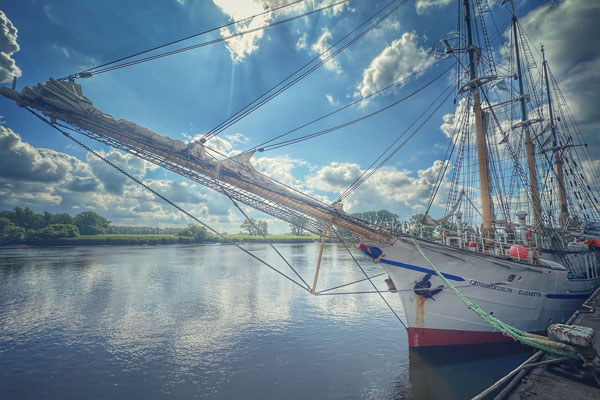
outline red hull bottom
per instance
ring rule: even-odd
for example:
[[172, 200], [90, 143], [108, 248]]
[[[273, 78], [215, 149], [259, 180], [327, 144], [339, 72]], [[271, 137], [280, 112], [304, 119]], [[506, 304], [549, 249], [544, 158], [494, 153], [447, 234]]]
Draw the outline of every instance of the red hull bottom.
[[487, 343], [504, 342], [513, 340], [511, 337], [505, 336], [500, 332], [465, 331], [459, 330], [434, 329], [418, 328], [408, 328], [408, 337], [409, 347], [447, 346], [458, 345], [483, 344]]

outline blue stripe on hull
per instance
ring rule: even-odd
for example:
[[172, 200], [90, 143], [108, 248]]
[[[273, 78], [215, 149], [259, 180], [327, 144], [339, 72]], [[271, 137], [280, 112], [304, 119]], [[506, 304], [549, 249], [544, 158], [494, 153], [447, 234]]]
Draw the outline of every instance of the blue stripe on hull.
[[[435, 271], [431, 269], [421, 267], [400, 262], [390, 260], [386, 259], [382, 259], [378, 262], [385, 264], [425, 273], [430, 273], [435, 276], [437, 275]], [[545, 297], [552, 299], [587, 299], [591, 294], [546, 294]], [[443, 276], [450, 280], [459, 281], [466, 281], [462, 277], [446, 273], [442, 273]]]
[[588, 294], [546, 294], [547, 299], [548, 298], [555, 299], [586, 299], [592, 294], [590, 293]]
[[[425, 273], [430, 273], [435, 276], [436, 274], [434, 270], [421, 267], [390, 260], [382, 259], [378, 262], [390, 265], [404, 268]], [[442, 273], [443, 276], [450, 280], [459, 281], [465, 281], [462, 277], [446, 273]]]

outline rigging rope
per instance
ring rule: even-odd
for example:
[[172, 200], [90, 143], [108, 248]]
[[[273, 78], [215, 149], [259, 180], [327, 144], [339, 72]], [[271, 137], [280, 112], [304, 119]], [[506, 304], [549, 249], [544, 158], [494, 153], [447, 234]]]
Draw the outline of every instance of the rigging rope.
[[250, 256], [304, 290], [309, 291], [308, 287], [304, 287], [303, 285], [252, 253], [226, 237], [178, 205], [150, 187], [137, 178], [130, 174], [83, 143], [72, 136], [67, 132], [61, 129], [53, 123], [48, 121], [36, 112], [27, 107], [25, 108], [39, 119], [55, 129], [67, 138], [77, 144], [127, 177], [150, 192], [154, 195], [184, 214], [227, 242], [232, 244]]
[[[132, 61], [123, 63], [86, 73], [87, 77], [114, 70], [119, 69], [176, 54], [228, 40], [248, 34], [276, 26], [316, 13], [350, 1], [351, 0], [342, 0], [335, 3], [318, 8], [293, 17], [271, 23], [255, 28], [240, 32], [216, 39], [159, 54]], [[62, 80], [67, 79], [70, 77], [62, 78]]]
[[[330, 50], [342, 42], [359, 29], [382, 12], [397, 0], [393, 0], [354, 29], [336, 42], [275, 85], [212, 129], [203, 135], [201, 139], [205, 141], [211, 137], [220, 133], [251, 113], [303, 79], [354, 43], [386, 19], [408, 0], [404, 0], [348, 42], [334, 52], [330, 53]], [[283, 85], [287, 81], [291, 79], [297, 74], [317, 60], [321, 61], [289, 82]], [[322, 59], [323, 55], [328, 55]], [[281, 87], [276, 90], [280, 85]]]
[[368, 169], [378, 160], [399, 140], [414, 126], [420, 118], [426, 114], [429, 110], [443, 95], [447, 91], [454, 85], [451, 84], [430, 104], [426, 110], [422, 112], [412, 124], [392, 143], [388, 149], [365, 170], [338, 198], [339, 202], [347, 197], [363, 183], [368, 179], [384, 165], [405, 145], [414, 137], [442, 106], [452, 94], [451, 91], [413, 132], [401, 143], [383, 160], [373, 169]]
[[82, 73], [90, 72], [109, 65], [135, 57], [144, 54], [175, 44], [212, 32], [253, 19], [253, 18], [261, 16], [305, 1], [306, 0], [297, 0], [292, 2], [285, 4], [276, 7], [248, 17], [235, 21], [195, 34], [176, 40], [139, 52], [133, 54], [128, 56], [122, 57], [106, 63], [98, 65], [60, 79], [58, 80], [65, 80], [79, 78]]
[[344, 239], [340, 235], [337, 230], [333, 227], [331, 227], [338, 239], [343, 245], [346, 250], [351, 257], [369, 282], [373, 287], [390, 310], [406, 330], [408, 329], [405, 324], [392, 307], [377, 288], [376, 286], [357, 260], [347, 246]]
[[253, 150], [260, 150], [265, 145], [299, 130], [313, 124], [350, 107], [366, 100], [383, 92], [401, 84], [416, 76], [420, 75], [429, 69], [439, 64], [448, 59], [449, 58], [444, 58], [424, 68], [413, 73], [406, 77], [391, 84], [368, 95], [360, 98], [349, 103], [335, 110], [310, 121], [302, 125], [277, 136], [272, 138], [245, 151], [245, 152], [249, 152]]
[[395, 106], [401, 103], [420, 92], [434, 83], [449, 71], [453, 67], [451, 66], [445, 70], [431, 81], [418, 89], [400, 99], [386, 106], [375, 111], [339, 125], [299, 137], [279, 142], [263, 147], [262, 150], [265, 151], [272, 150], [286, 146], [302, 142], [302, 141], [309, 140], [354, 124], [374, 116]]
[[[288, 266], [302, 282], [306, 287], [307, 290], [310, 290], [310, 286], [287, 260], [279, 251], [274, 245], [272, 241], [268, 239], [264, 233], [256, 226], [255, 221], [250, 218], [247, 214], [231, 196], [228, 192], [218, 180], [217, 182], [218, 186], [219, 186], [224, 194], [229, 198], [232, 203], [253, 227], [267, 242], [270, 246], [280, 257]], [[219, 161], [215, 157], [211, 155], [215, 161]]]

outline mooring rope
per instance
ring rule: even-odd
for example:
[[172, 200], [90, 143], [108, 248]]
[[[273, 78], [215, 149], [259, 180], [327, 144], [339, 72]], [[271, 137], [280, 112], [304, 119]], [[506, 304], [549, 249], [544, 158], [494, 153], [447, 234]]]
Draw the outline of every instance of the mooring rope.
[[574, 347], [562, 343], [554, 342], [542, 336], [526, 333], [502, 321], [496, 317], [488, 313], [466, 297], [457, 289], [452, 284], [437, 268], [429, 259], [420, 246], [414, 237], [411, 237], [412, 242], [428, 264], [432, 267], [436, 274], [467, 307], [474, 312], [496, 330], [497, 330], [519, 342], [549, 353], [578, 360], [581, 359]]

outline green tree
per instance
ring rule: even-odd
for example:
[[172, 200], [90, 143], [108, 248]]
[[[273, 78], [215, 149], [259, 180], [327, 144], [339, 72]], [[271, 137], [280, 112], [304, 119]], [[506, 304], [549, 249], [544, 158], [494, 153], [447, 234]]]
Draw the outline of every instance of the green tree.
[[5, 217], [0, 217], [0, 241], [6, 242], [13, 243], [21, 242], [24, 238], [25, 230], [24, 228], [17, 226], [9, 219]]
[[241, 232], [245, 232], [249, 235], [253, 236], [258, 235], [258, 231], [256, 227], [256, 220], [252, 219], [247, 219], [243, 221], [243, 222], [240, 226]]
[[241, 224], [240, 228], [242, 232], [244, 231], [248, 233], [249, 235], [253, 236], [264, 235], [268, 235], [268, 225], [266, 221], [260, 221], [253, 219], [247, 219]]
[[91, 211], [86, 211], [76, 215], [74, 219], [75, 220], [75, 224], [79, 230], [80, 233], [84, 235], [93, 235], [102, 234], [106, 233], [106, 229], [110, 222], [110, 221], [96, 213]]
[[188, 237], [193, 238], [195, 242], [202, 242], [206, 240], [207, 234], [207, 229], [199, 225], [192, 224], [188, 224], [187, 228], [180, 230], [177, 234], [177, 236], [184, 237]]
[[361, 212], [350, 214], [353, 216], [361, 219], [375, 225], [385, 224], [397, 226], [399, 224], [397, 215], [387, 210], [381, 210], [377, 211], [371, 211]]
[[34, 211], [29, 208], [24, 208], [16, 207], [11, 211], [3, 211], [0, 215], [0, 217], [4, 217], [9, 219], [17, 226], [19, 226], [25, 229], [39, 229], [45, 226], [45, 221], [43, 216], [34, 212]]
[[28, 230], [25, 235], [25, 239], [28, 241], [49, 240], [64, 238], [70, 238], [79, 236], [79, 232], [78, 228], [74, 225], [66, 224], [50, 224], [39, 230]]
[[51, 224], [60, 224], [75, 225], [75, 219], [70, 215], [66, 213], [62, 213], [58, 214], [51, 214]]
[[259, 235], [266, 236], [268, 235], [268, 223], [265, 221], [258, 221], [257, 223], [258, 233]]
[[430, 226], [423, 225], [422, 222], [424, 214], [418, 213], [411, 216], [409, 220], [410, 226], [410, 234], [418, 234], [425, 238], [431, 238], [433, 235], [434, 228]]
[[304, 233], [305, 228], [306, 230], [307, 221], [306, 219], [301, 217], [296, 217], [290, 224], [290, 229], [291, 235], [298, 236], [302, 236]]

